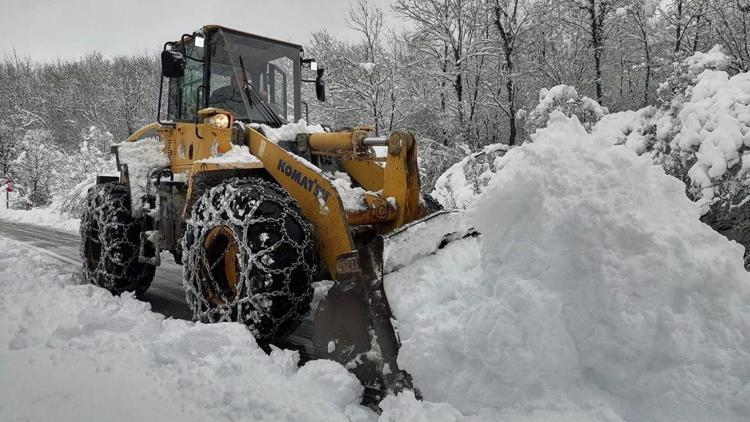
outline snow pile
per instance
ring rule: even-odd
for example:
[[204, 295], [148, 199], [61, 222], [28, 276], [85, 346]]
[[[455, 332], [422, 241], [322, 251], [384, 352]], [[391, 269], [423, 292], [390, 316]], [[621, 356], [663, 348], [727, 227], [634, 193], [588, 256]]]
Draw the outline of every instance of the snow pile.
[[608, 109], [600, 105], [594, 100], [585, 96], [580, 96], [578, 92], [574, 87], [566, 85], [558, 85], [548, 89], [544, 88], [540, 90], [539, 97], [539, 103], [534, 110], [528, 113], [525, 128], [527, 134], [534, 140], [533, 134], [536, 130], [545, 127], [549, 119], [550, 114], [555, 111], [561, 112], [567, 116], [576, 115], [585, 128], [589, 130], [605, 115], [608, 113]]
[[90, 285], [77, 285], [77, 272], [46, 264], [19, 244], [0, 238], [0, 246], [5, 252], [0, 258], [0, 389], [0, 411], [4, 420], [196, 420], [254, 420], [359, 421], [376, 419], [374, 414], [358, 405], [362, 388], [354, 376], [332, 361], [312, 361], [297, 369], [298, 353], [275, 349], [270, 356], [260, 350], [247, 330], [239, 324], [229, 323], [206, 325], [165, 318], [149, 311], [149, 305], [130, 296], [114, 297], [104, 290]]
[[361, 187], [354, 187], [348, 174], [344, 172], [335, 172], [333, 173], [326, 173], [324, 174], [333, 185], [341, 199], [344, 209], [349, 212], [357, 212], [366, 211], [368, 208], [364, 200], [365, 195], [367, 191]]
[[124, 142], [118, 145], [119, 160], [121, 164], [127, 164], [131, 194], [131, 205], [134, 215], [139, 215], [142, 207], [142, 199], [146, 192], [150, 180], [149, 178], [153, 170], [160, 169], [169, 166], [170, 162], [164, 151], [164, 145], [158, 137], [149, 137], [133, 142]]
[[698, 207], [685, 197], [683, 184], [625, 148], [600, 142], [575, 119], [553, 112], [548, 128], [537, 133], [536, 142], [513, 149], [498, 161], [499, 170], [466, 216], [483, 236], [454, 242], [439, 252], [385, 277], [386, 291], [398, 322], [403, 343], [398, 363], [412, 374], [427, 401], [448, 403], [476, 420], [742, 421], [750, 419], [750, 275], [743, 269], [742, 248], [698, 221]]
[[260, 163], [260, 160], [249, 152], [249, 148], [245, 145], [232, 145], [230, 150], [224, 153], [218, 153], [208, 158], [195, 161], [201, 163], [224, 164], [243, 163], [249, 164], [252, 163]]
[[258, 125], [256, 124], [250, 125], [252, 127], [261, 129], [263, 134], [270, 140], [274, 142], [285, 141], [294, 141], [297, 134], [304, 133], [321, 133], [326, 131], [321, 125], [312, 125], [308, 126], [305, 120], [301, 119], [298, 123], [288, 123], [278, 128], [273, 128], [263, 124]]
[[[633, 151], [641, 151], [646, 149], [648, 143], [654, 144], [646, 135], [647, 130], [651, 130], [647, 123], [649, 117], [654, 110], [644, 110], [622, 114], [618, 113], [600, 124], [597, 123], [608, 117], [608, 109], [600, 105], [593, 99], [580, 95], [574, 87], [566, 85], [558, 85], [548, 89], [540, 89], [539, 104], [529, 114], [520, 109], [517, 115], [519, 120], [525, 120], [525, 130], [532, 142], [535, 138], [535, 132], [546, 127], [552, 113], [558, 112], [568, 116], [576, 116], [588, 132], [599, 130], [598, 136], [612, 143], [626, 143]], [[469, 207], [485, 189], [489, 181], [497, 171], [496, 161], [511, 148], [504, 144], [491, 144], [481, 151], [469, 155], [439, 176], [431, 195], [446, 209], [463, 209]]]
[[[59, 207], [55, 206], [33, 208], [29, 210], [11, 209], [6, 208], [6, 194], [0, 194], [0, 225], [2, 220], [6, 220], [43, 226], [78, 234], [80, 222], [80, 219], [72, 217], [69, 214], [60, 212]], [[14, 198], [11, 196], [11, 203]], [[14, 193], [10, 195], [18, 195]]]
[[451, 167], [437, 179], [434, 190], [431, 194], [445, 209], [464, 209], [471, 205], [484, 190], [497, 169], [496, 160], [507, 152], [510, 147], [504, 144], [493, 144], [485, 147], [482, 151], [469, 155]]
[[461, 413], [452, 406], [446, 403], [432, 403], [428, 401], [420, 401], [416, 400], [414, 393], [410, 391], [405, 391], [395, 396], [387, 396], [380, 404], [382, 412], [378, 422], [454, 422], [465, 419]]

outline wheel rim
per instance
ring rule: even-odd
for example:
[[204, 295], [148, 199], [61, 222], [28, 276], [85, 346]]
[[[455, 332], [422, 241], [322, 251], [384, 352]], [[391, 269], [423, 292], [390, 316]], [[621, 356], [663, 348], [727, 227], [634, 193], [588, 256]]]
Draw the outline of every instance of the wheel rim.
[[101, 247], [100, 232], [96, 222], [92, 222], [89, 234], [85, 242], [85, 254], [87, 261], [87, 266], [90, 271], [94, 271], [98, 267], [101, 256]]
[[203, 241], [203, 250], [201, 256], [201, 280], [206, 298], [213, 306], [225, 305], [233, 302], [237, 295], [237, 287], [239, 283], [239, 275], [237, 253], [238, 255], [238, 245], [234, 232], [227, 226], [221, 225], [213, 228], [207, 233]]

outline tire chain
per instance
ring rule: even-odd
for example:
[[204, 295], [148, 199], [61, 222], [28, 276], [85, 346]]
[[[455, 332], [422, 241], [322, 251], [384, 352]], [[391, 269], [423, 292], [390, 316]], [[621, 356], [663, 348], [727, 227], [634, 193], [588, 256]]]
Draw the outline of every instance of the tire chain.
[[[317, 272], [317, 263], [312, 226], [302, 215], [296, 202], [279, 185], [257, 178], [231, 178], [208, 190], [195, 203], [182, 240], [184, 255], [184, 286], [188, 303], [193, 311], [195, 319], [205, 322], [237, 321], [246, 325], [259, 342], [266, 342], [285, 335], [294, 330], [309, 310], [313, 294], [312, 283]], [[203, 242], [209, 231], [220, 225], [230, 228], [237, 244], [237, 259], [241, 266], [234, 297], [222, 293], [222, 288], [209, 270], [205, 272], [209, 279], [204, 281], [199, 266], [211, 266], [206, 256]], [[266, 247], [262, 238], [255, 238], [258, 227], [277, 227], [279, 240]], [[203, 283], [210, 283], [210, 288], [219, 295], [223, 303], [219, 305], [210, 303], [203, 291]], [[288, 232], [286, 223], [290, 218], [301, 227], [301, 241]], [[271, 216], [260, 208], [266, 203], [281, 212]], [[282, 252], [282, 247], [291, 252], [273, 258], [274, 252]], [[264, 248], [252, 250], [252, 243], [260, 243]], [[295, 282], [304, 284], [301, 289], [292, 289]], [[281, 306], [286, 306], [286, 311], [278, 315]], [[295, 276], [304, 278], [295, 280]]]
[[[91, 187], [88, 191], [85, 208], [82, 215], [79, 232], [82, 238], [80, 249], [84, 279], [117, 295], [127, 291], [134, 292], [139, 296], [146, 292], [152, 281], [155, 270], [155, 266], [139, 262], [139, 244], [140, 226], [131, 214], [128, 188], [123, 185], [110, 183]], [[91, 239], [100, 244], [101, 249], [99, 261], [94, 269], [90, 269], [86, 249], [86, 244], [93, 231], [98, 228], [97, 240]]]

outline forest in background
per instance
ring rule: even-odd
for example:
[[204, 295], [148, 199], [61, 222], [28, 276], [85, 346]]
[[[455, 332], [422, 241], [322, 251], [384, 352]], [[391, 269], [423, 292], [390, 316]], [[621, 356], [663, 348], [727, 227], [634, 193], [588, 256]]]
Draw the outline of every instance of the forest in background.
[[[731, 74], [750, 70], [750, 0], [675, 0], [660, 2], [646, 0], [393, 0], [390, 7], [406, 29], [395, 30], [384, 25], [383, 11], [365, 0], [353, 0], [346, 18], [360, 39], [343, 41], [324, 31], [313, 33], [304, 45], [308, 56], [316, 58], [326, 70], [328, 102], [310, 101], [310, 121], [337, 128], [370, 123], [379, 134], [396, 129], [411, 130], [418, 136], [424, 187], [430, 190], [438, 176], [454, 163], [492, 143], [516, 145], [525, 141], [534, 124], [528, 116], [540, 101], [540, 90], [563, 84], [573, 86], [612, 112], [662, 104], [657, 86], [673, 73], [675, 64], [697, 51], [708, 51], [717, 43], [731, 60], [727, 70]], [[10, 175], [26, 190], [26, 199], [36, 205], [48, 204], [56, 194], [69, 190], [94, 173], [108, 169], [109, 144], [119, 141], [155, 118], [159, 76], [158, 57], [157, 53], [109, 58], [95, 52], [81, 59], [42, 62], [10, 54], [0, 61], [0, 176]]]

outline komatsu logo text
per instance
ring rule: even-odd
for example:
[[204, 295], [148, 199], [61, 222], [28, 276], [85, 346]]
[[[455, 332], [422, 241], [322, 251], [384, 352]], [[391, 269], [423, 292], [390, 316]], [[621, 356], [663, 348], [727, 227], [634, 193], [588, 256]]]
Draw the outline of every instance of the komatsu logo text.
[[324, 202], [327, 202], [330, 193], [319, 185], [317, 179], [311, 179], [306, 176], [304, 176], [297, 170], [291, 166], [282, 159], [278, 160], [277, 169], [300, 186], [312, 193]]

